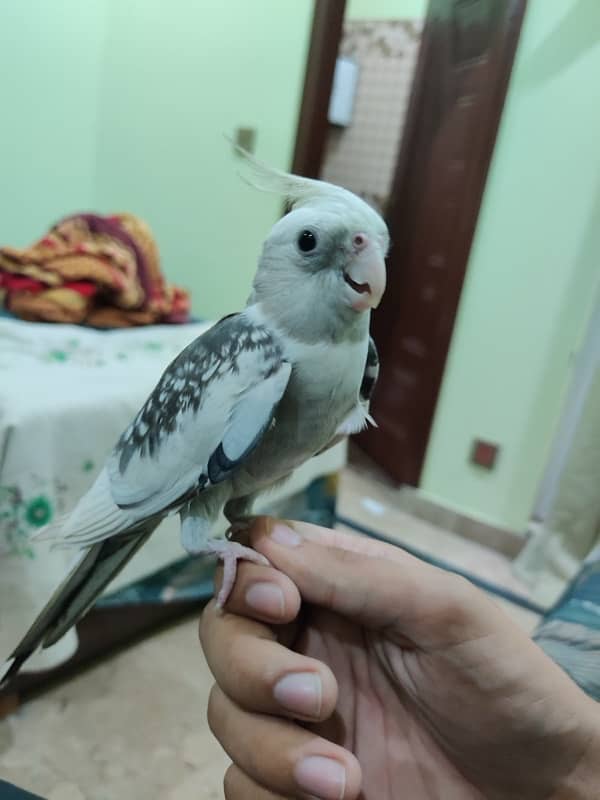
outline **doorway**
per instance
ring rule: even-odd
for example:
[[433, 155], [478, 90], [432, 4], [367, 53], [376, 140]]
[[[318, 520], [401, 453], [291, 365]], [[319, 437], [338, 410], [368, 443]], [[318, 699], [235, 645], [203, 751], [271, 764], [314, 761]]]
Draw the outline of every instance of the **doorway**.
[[[336, 0], [316, 0], [312, 39], [293, 170], [314, 177], [327, 177], [359, 193], [382, 211], [390, 228], [392, 247], [388, 261], [388, 288], [381, 306], [373, 317], [372, 331], [380, 353], [381, 371], [371, 410], [379, 426], [355, 437], [358, 444], [396, 483], [418, 486], [432, 425], [477, 220], [527, 0], [429, 0], [423, 20], [416, 21], [412, 68], [391, 45], [393, 28], [408, 30], [407, 20], [387, 20], [387, 28], [363, 18], [362, 34], [344, 13], [343, 3]], [[372, 94], [384, 85], [396, 90], [410, 78], [405, 113], [392, 117], [400, 130], [381, 132], [390, 118], [384, 104], [373, 103], [379, 121], [372, 126], [357, 101], [357, 117], [350, 122], [372, 139], [370, 145], [328, 124], [328, 108], [336, 61], [330, 51], [335, 41], [334, 53], [362, 58]], [[382, 67], [380, 79], [369, 77], [370, 67], [363, 54], [371, 47], [379, 48]], [[374, 162], [389, 162], [380, 175], [374, 176]], [[359, 157], [353, 159], [351, 144]]]

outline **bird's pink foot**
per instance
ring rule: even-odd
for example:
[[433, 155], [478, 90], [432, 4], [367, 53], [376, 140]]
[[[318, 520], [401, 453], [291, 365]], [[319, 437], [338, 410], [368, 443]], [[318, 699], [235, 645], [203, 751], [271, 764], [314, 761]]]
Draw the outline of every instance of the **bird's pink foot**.
[[229, 597], [235, 583], [237, 571], [237, 563], [240, 558], [261, 565], [269, 566], [269, 562], [263, 555], [250, 548], [233, 541], [227, 539], [225, 540], [210, 541], [210, 551], [218, 556], [219, 559], [223, 562], [224, 572], [222, 585], [216, 600], [216, 604], [218, 608], [223, 608]]

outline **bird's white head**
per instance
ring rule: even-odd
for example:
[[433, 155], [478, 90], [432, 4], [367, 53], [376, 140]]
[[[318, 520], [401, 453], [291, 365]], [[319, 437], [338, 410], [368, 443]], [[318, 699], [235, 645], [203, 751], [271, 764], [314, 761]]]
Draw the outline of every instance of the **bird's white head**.
[[252, 160], [255, 176], [251, 183], [261, 189], [279, 193], [287, 202], [289, 210], [274, 226], [266, 240], [254, 283], [253, 299], [269, 306], [277, 305], [289, 317], [291, 305], [300, 312], [308, 323], [322, 309], [344, 324], [378, 306], [386, 286], [385, 259], [389, 245], [389, 234], [385, 223], [379, 214], [363, 200], [348, 190], [326, 182], [304, 178], [270, 169]]

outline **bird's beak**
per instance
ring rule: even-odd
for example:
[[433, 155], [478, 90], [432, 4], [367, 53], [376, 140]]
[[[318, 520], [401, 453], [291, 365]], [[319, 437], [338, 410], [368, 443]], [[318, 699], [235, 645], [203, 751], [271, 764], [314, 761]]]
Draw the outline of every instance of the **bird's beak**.
[[379, 304], [386, 286], [386, 271], [384, 257], [378, 244], [373, 242], [368, 242], [360, 251], [356, 252], [350, 261], [344, 273], [344, 278], [346, 282], [352, 289], [356, 296], [352, 303], [352, 307], [357, 311], [364, 311], [370, 308], [376, 308]]

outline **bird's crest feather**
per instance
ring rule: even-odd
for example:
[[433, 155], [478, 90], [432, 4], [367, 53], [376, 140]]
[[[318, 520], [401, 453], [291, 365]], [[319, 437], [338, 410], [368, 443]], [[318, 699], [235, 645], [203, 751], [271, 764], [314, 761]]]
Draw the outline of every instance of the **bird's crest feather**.
[[281, 195], [292, 209], [313, 203], [319, 200], [336, 198], [337, 199], [347, 198], [352, 194], [339, 186], [323, 181], [299, 176], [268, 166], [239, 146], [234, 144], [235, 150], [245, 161], [250, 169], [250, 176], [240, 173], [243, 180], [257, 190]]

